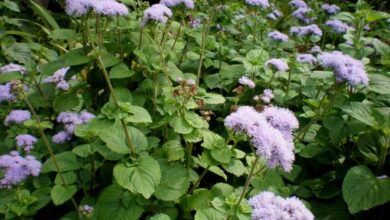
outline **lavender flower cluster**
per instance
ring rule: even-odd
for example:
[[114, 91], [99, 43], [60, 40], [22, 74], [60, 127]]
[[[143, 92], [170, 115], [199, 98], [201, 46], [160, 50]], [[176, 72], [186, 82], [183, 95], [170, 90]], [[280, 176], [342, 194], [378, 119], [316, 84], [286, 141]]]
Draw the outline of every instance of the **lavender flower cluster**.
[[306, 8], [307, 6], [307, 4], [302, 0], [291, 0], [289, 3], [289, 5], [297, 8]]
[[266, 63], [267, 66], [271, 66], [278, 71], [284, 72], [288, 70], [289, 69], [288, 65], [284, 60], [275, 58], [271, 58], [273, 59], [268, 60]]
[[274, 10], [270, 13], [267, 15], [267, 19], [268, 18], [272, 20], [277, 20], [278, 18], [283, 16], [283, 13], [278, 10], [274, 9], [276, 10]]
[[301, 37], [311, 35], [322, 36], [322, 30], [315, 24], [310, 24], [312, 25], [304, 26], [295, 26], [290, 28], [290, 33]]
[[352, 86], [355, 86], [360, 84], [367, 86], [369, 81], [368, 76], [365, 70], [364, 65], [362, 62], [342, 53], [343, 52], [337, 51], [331, 52], [325, 52], [319, 55], [318, 59], [321, 66], [325, 68], [328, 68], [333, 70], [335, 74], [336, 80], [339, 84], [345, 82]]
[[253, 6], [258, 6], [264, 9], [269, 7], [270, 6], [268, 0], [246, 0], [246, 2], [245, 0], [246, 4]]
[[20, 124], [27, 120], [30, 120], [31, 118], [31, 113], [27, 110], [12, 110], [6, 117], [3, 124], [8, 125], [11, 123]]
[[332, 15], [337, 14], [340, 9], [340, 7], [337, 7], [339, 6], [332, 4], [334, 5], [332, 5], [325, 3], [321, 6], [321, 9], [327, 13], [327, 14]]
[[67, 68], [62, 68], [58, 70], [51, 76], [50, 76], [43, 81], [45, 83], [51, 83], [55, 84], [57, 89], [63, 90], [66, 91], [69, 89], [69, 85], [67, 81], [66, 83], [65, 76], [66, 74], [69, 69], [69, 67], [65, 67]]
[[71, 140], [72, 136], [73, 136], [74, 130], [77, 125], [84, 124], [95, 117], [93, 114], [86, 111], [82, 111], [81, 113], [69, 112], [61, 112], [57, 117], [57, 122], [63, 124], [65, 130], [59, 132], [52, 137], [52, 141], [57, 144], [61, 144]]
[[[16, 98], [14, 94], [12, 94], [12, 86], [13, 82], [9, 82], [3, 85], [0, 85], [0, 103], [4, 102], [5, 101], [11, 101], [15, 99]], [[0, 74], [4, 73], [13, 72], [19, 72], [23, 75], [25, 75], [27, 72], [26, 68], [17, 64], [15, 64], [11, 63], [4, 66], [0, 67]]]
[[29, 134], [20, 134], [15, 137], [16, 142], [16, 146], [23, 149], [25, 152], [29, 153], [31, 149], [32, 149], [34, 144], [37, 142], [37, 138]]
[[273, 31], [269, 33], [268, 32], [268, 37], [269, 37], [274, 40], [280, 42], [287, 42], [289, 38], [287, 35], [282, 33], [278, 31]]
[[256, 149], [256, 154], [265, 158], [268, 166], [272, 168], [278, 166], [280, 166], [287, 172], [291, 171], [293, 162], [295, 158], [293, 150], [294, 146], [292, 140], [292, 131], [298, 127], [298, 122], [293, 113], [286, 109], [275, 107], [268, 107], [261, 113], [257, 112], [253, 107], [243, 106], [244, 107], [239, 107], [237, 111], [232, 113], [224, 119], [225, 126], [238, 132], [243, 132], [247, 134]]
[[20, 156], [17, 151], [12, 151], [8, 154], [2, 155], [0, 157], [0, 168], [4, 174], [0, 181], [0, 188], [10, 188], [14, 185], [18, 184], [24, 180], [29, 176], [39, 176], [42, 164], [33, 156], [29, 155], [25, 157]]
[[249, 87], [249, 88], [254, 89], [256, 85], [255, 85], [254, 81], [249, 78], [246, 76], [242, 76], [239, 80], [239, 82], [241, 85]]
[[17, 64], [11, 63], [9, 64], [8, 64], [4, 66], [0, 67], [0, 73], [15, 72], [19, 72], [24, 75], [28, 72], [27, 71], [26, 68]]
[[294, 17], [299, 20], [307, 24], [313, 21], [313, 19], [308, 17], [307, 16], [308, 13], [312, 12], [312, 9], [311, 9], [307, 7], [300, 7], [297, 9], [292, 13], [293, 17]]
[[259, 99], [262, 100], [265, 104], [269, 104], [274, 97], [273, 91], [270, 89], [264, 89], [262, 95], [255, 99]]
[[346, 33], [349, 27], [348, 25], [337, 19], [331, 19], [333, 20], [329, 20], [324, 24], [327, 26], [331, 28], [337, 33]]
[[317, 62], [317, 58], [315, 57], [311, 54], [298, 54], [296, 58], [297, 62], [302, 63], [306, 63], [311, 65], [315, 65]]
[[171, 9], [166, 6], [162, 4], [155, 4], [153, 5], [144, 11], [143, 19], [142, 19], [141, 23], [141, 27], [143, 27], [150, 21], [156, 21], [162, 23], [166, 23], [168, 19], [168, 18], [172, 16], [172, 12]]
[[12, 94], [11, 89], [11, 83], [7, 83], [4, 85], [0, 85], [0, 103], [4, 102], [5, 101], [11, 101], [15, 99], [15, 96]]
[[179, 5], [183, 5], [188, 9], [194, 9], [194, 4], [193, 0], [161, 0], [160, 3], [161, 4], [166, 6], [167, 7], [171, 8], [175, 7]]
[[128, 14], [129, 13], [128, 9], [125, 5], [114, 0], [68, 0], [64, 1], [66, 2], [65, 10], [68, 15], [78, 17], [86, 15], [90, 10], [92, 10], [96, 13], [105, 16], [114, 16], [118, 15], [123, 16]]
[[271, 192], [266, 191], [259, 194], [249, 199], [249, 205], [253, 208], [252, 215], [252, 219], [255, 220], [283, 219], [287, 220], [314, 220], [314, 215], [306, 207], [303, 202], [296, 197], [285, 198], [278, 196]]

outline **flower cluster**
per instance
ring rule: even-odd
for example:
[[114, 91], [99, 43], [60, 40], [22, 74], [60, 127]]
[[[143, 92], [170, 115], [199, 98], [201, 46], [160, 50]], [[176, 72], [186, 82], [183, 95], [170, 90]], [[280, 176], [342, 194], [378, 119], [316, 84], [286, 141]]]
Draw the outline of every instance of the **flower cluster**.
[[297, 9], [291, 14], [295, 17], [295, 18], [307, 24], [308, 23], [312, 22], [313, 20], [312, 18], [308, 18], [307, 15], [309, 13], [313, 10], [307, 7], [301, 7]]
[[8, 154], [2, 155], [0, 157], [0, 168], [4, 173], [2, 179], [0, 179], [0, 188], [10, 188], [14, 185], [18, 184], [24, 180], [29, 176], [38, 176], [40, 172], [42, 166], [40, 162], [36, 160], [34, 156], [29, 155], [25, 157], [20, 156], [17, 151], [12, 151]]
[[253, 6], [259, 6], [264, 9], [269, 7], [269, 3], [268, 0], [246, 0], [246, 2], [245, 0], [246, 4]]
[[24, 75], [25, 74], [27, 73], [26, 67], [25, 69], [24, 67], [17, 64], [14, 64], [12, 63], [1, 67], [0, 68], [0, 73], [15, 72], [19, 72]]
[[161, 4], [166, 6], [170, 8], [183, 4], [187, 9], [194, 9], [194, 4], [193, 0], [161, 0], [160, 3]]
[[8, 114], [10, 115], [6, 116], [4, 123], [6, 125], [8, 125], [12, 122], [16, 124], [20, 124], [27, 120], [30, 120], [31, 118], [31, 113], [27, 110], [13, 110]]
[[331, 19], [333, 20], [329, 20], [324, 24], [327, 26], [331, 28], [337, 33], [346, 33], [349, 27], [348, 25], [337, 19]]
[[329, 68], [333, 70], [335, 74], [336, 80], [339, 83], [345, 82], [352, 86], [355, 86], [360, 84], [367, 86], [369, 81], [368, 76], [365, 70], [364, 65], [362, 62], [342, 53], [343, 52], [337, 51], [331, 52], [325, 52], [319, 55], [318, 59], [321, 66], [325, 68]]
[[67, 141], [71, 140], [72, 136], [73, 136], [74, 130], [77, 125], [84, 124], [95, 117], [93, 114], [86, 111], [82, 111], [81, 113], [69, 112], [61, 112], [57, 117], [57, 122], [63, 124], [65, 130], [59, 132], [55, 135], [52, 138], [53, 142], [57, 144], [65, 143]]
[[262, 95], [258, 98], [261, 99], [264, 103], [269, 104], [274, 97], [273, 91], [270, 89], [264, 89]]
[[271, 58], [273, 59], [268, 60], [266, 63], [267, 66], [271, 66], [277, 70], [278, 71], [284, 72], [288, 70], [289, 69], [288, 65], [284, 60], [275, 58]]
[[298, 122], [294, 115], [286, 109], [275, 107], [268, 107], [261, 113], [257, 112], [254, 108], [247, 106], [239, 107], [237, 111], [232, 113], [224, 119], [225, 126], [238, 132], [245, 132], [250, 138], [252, 143], [256, 149], [256, 154], [265, 158], [268, 166], [272, 168], [280, 165], [288, 173], [292, 168], [292, 164], [295, 158], [293, 150], [294, 146], [292, 140], [292, 130], [298, 127]]
[[321, 9], [326, 12], [326, 13], [331, 15], [336, 14], [337, 14], [340, 9], [337, 5], [332, 5], [324, 3], [323, 5], [322, 3]]
[[312, 54], [298, 54], [296, 58], [297, 62], [302, 63], [307, 63], [311, 65], [315, 65], [317, 62], [316, 56], [315, 58]]
[[280, 42], [287, 42], [289, 38], [287, 35], [282, 33], [278, 31], [273, 31], [269, 33], [268, 32], [268, 37], [269, 37], [274, 40]]
[[312, 25], [304, 26], [297, 26], [291, 27], [290, 32], [292, 34], [294, 34], [301, 37], [311, 35], [322, 36], [322, 30], [315, 24], [310, 24]]
[[6, 85], [0, 85], [0, 103], [4, 101], [11, 101], [15, 99], [15, 96], [12, 94], [11, 89], [11, 84], [9, 83], [4, 84]]
[[267, 19], [268, 18], [272, 20], [276, 20], [280, 17], [283, 16], [283, 13], [278, 10], [274, 9], [276, 10], [274, 10], [270, 13], [267, 15]]
[[171, 9], [166, 6], [162, 4], [155, 4], [153, 5], [144, 11], [143, 19], [142, 19], [141, 23], [141, 27], [143, 27], [150, 21], [156, 21], [162, 23], [166, 23], [168, 19], [168, 18], [172, 16], [172, 12]]
[[66, 91], [69, 89], [69, 85], [68, 82], [65, 81], [65, 76], [67, 72], [69, 69], [69, 67], [65, 68], [62, 68], [56, 71], [53, 75], [46, 78], [43, 82], [46, 83], [51, 83], [55, 84], [57, 89], [63, 90]]
[[195, 29], [201, 26], [202, 24], [202, 19], [200, 18], [194, 18], [196, 19], [192, 19], [190, 23], [191, 28], [194, 28]]
[[79, 207], [79, 211], [81, 215], [86, 216], [91, 216], [93, 212], [93, 210], [94, 210], [92, 206], [88, 205], [83, 205]]
[[255, 220], [281, 219], [290, 220], [314, 220], [314, 215], [306, 207], [303, 202], [296, 197], [285, 198], [278, 196], [271, 192], [266, 191], [259, 194], [249, 199], [249, 205], [253, 208], [252, 215], [252, 219]]
[[239, 82], [241, 85], [249, 87], [249, 88], [254, 89], [256, 85], [255, 85], [254, 81], [249, 78], [246, 76], [242, 76], [239, 80]]
[[66, 2], [65, 10], [68, 15], [78, 17], [86, 15], [92, 9], [95, 13], [106, 16], [114, 16], [118, 15], [123, 16], [128, 14], [129, 13], [128, 9], [124, 4], [117, 2], [114, 0], [68, 0], [64, 1]]
[[307, 6], [307, 4], [302, 0], [291, 0], [289, 3], [289, 5], [297, 8], [306, 8]]
[[321, 48], [318, 46], [316, 45], [312, 47], [309, 52], [313, 54], [317, 54], [322, 52]]
[[25, 152], [30, 152], [30, 151], [33, 147], [33, 145], [37, 142], [37, 138], [29, 134], [20, 134], [15, 137], [16, 142], [16, 146], [20, 148], [23, 148]]

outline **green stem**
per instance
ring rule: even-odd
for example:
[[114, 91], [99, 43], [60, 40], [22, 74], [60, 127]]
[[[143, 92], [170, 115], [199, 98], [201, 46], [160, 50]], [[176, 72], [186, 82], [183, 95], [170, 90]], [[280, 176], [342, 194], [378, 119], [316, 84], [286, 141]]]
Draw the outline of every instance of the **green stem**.
[[213, 18], [213, 14], [214, 12], [210, 13], [209, 12], [209, 17], [208, 22], [206, 27], [204, 27], [204, 31], [203, 31], [201, 47], [200, 56], [197, 72], [197, 79], [196, 86], [200, 86], [199, 85], [201, 74], [201, 72], [203, 64], [204, 54], [205, 50], [206, 40], [208, 36], [211, 25]]
[[121, 31], [119, 27], [120, 23], [119, 22], [119, 18], [118, 14], [116, 18], [117, 26], [116, 25], [117, 31], [118, 40], [119, 48], [120, 58], [123, 62], [124, 55], [124, 52], [122, 42], [122, 35]]
[[[38, 130], [43, 141], [48, 151], [53, 162], [55, 168], [60, 178], [62, 184], [63, 184], [65, 188], [68, 188], [68, 184], [66, 182], [64, 178], [56, 157], [50, 144], [46, 136], [42, 127], [41, 128], [41, 123], [39, 118], [34, 108], [31, 103], [28, 99], [27, 97], [23, 97], [24, 101], [28, 107], [33, 116], [36, 121]], [[76, 210], [78, 210], [78, 206], [77, 203], [73, 197], [72, 195], [71, 200]]]
[[193, 148], [193, 143], [189, 143], [187, 147], [187, 169], [190, 169], [191, 167], [191, 160]]
[[175, 46], [180, 35], [183, 21], [180, 23], [180, 25], [178, 31], [173, 44], [171, 48], [172, 52], [174, 50]]
[[143, 34], [144, 29], [145, 28], [141, 27], [139, 39], [139, 45], [138, 49], [140, 50], [141, 49]]
[[193, 185], [193, 187], [189, 190], [188, 194], [192, 194], [192, 193], [199, 185], [201, 181], [207, 173], [209, 170], [210, 166], [208, 166], [201, 174], [197, 180]]
[[292, 69], [291, 67], [288, 74], [288, 79], [287, 86], [286, 90], [285, 95], [287, 95], [289, 91], [291, 81]]

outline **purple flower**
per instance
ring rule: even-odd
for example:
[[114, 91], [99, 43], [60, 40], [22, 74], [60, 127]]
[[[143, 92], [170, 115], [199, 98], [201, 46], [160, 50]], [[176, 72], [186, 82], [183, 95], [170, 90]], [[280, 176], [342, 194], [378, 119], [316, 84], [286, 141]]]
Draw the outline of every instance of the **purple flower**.
[[314, 216], [305, 206], [303, 202], [296, 197], [285, 198], [278, 196], [271, 192], [266, 191], [259, 194], [249, 199], [249, 205], [253, 208], [252, 215], [252, 219], [255, 220], [281, 219], [290, 220], [314, 220]]
[[289, 109], [277, 107], [266, 107], [262, 113], [263, 115], [266, 119], [271, 125], [273, 127], [281, 132], [286, 140], [289, 141], [289, 142], [293, 140], [292, 134], [293, 130], [294, 130], [299, 127], [299, 123], [293, 112], [292, 113]]
[[162, 4], [155, 4], [153, 5], [144, 11], [143, 19], [141, 22], [141, 27], [144, 27], [148, 22], [149, 21], [156, 21], [162, 23], [166, 23], [168, 19], [168, 18], [172, 16], [172, 12], [169, 8]]
[[269, 3], [268, 0], [245, 0], [246, 4], [253, 6], [259, 6], [264, 9], [269, 7]]
[[0, 85], [0, 103], [2, 103], [4, 101], [11, 101], [15, 99], [15, 97], [11, 92], [11, 88], [10, 83], [8, 83], [4, 85]]
[[263, 93], [260, 97], [260, 98], [264, 103], [269, 104], [274, 97], [273, 91], [270, 89], [266, 89], [262, 91], [264, 92]]
[[196, 18], [194, 19], [190, 22], [190, 26], [195, 29], [201, 26], [202, 22], [202, 19], [200, 18]]
[[333, 70], [335, 74], [336, 80], [339, 83], [345, 82], [352, 86], [355, 86], [360, 84], [367, 86], [369, 79], [362, 62], [342, 53], [343, 52], [337, 51], [331, 52], [325, 52], [320, 55], [318, 59], [321, 66], [325, 68], [328, 68]]
[[269, 33], [268, 32], [268, 37], [269, 37], [274, 40], [276, 41], [283, 42], [287, 42], [289, 38], [288, 36], [278, 31], [273, 31]]
[[27, 152], [28, 152], [32, 149], [34, 144], [37, 142], [37, 138], [29, 134], [20, 134], [18, 135], [17, 135], [15, 139], [16, 139], [16, 146], [22, 148]]
[[244, 86], [248, 86], [249, 88], [254, 89], [256, 85], [255, 85], [254, 81], [250, 79], [246, 76], [242, 76], [239, 80], [239, 83]]
[[268, 60], [266, 63], [267, 66], [271, 66], [277, 70], [277, 71], [281, 71], [284, 72], [288, 70], [289, 69], [288, 65], [284, 60], [280, 59], [273, 58], [273, 59]]
[[312, 47], [309, 52], [313, 54], [321, 53], [322, 51], [320, 47], [316, 45]]
[[309, 54], [298, 54], [296, 58], [297, 62], [302, 63], [307, 63], [311, 65], [315, 65], [317, 61], [317, 60], [313, 55]]
[[9, 123], [14, 122], [12, 123], [20, 124], [27, 120], [31, 119], [31, 113], [27, 110], [12, 110], [9, 114], [5, 119], [4, 123], [5, 125], [9, 125]]
[[237, 132], [243, 132], [248, 135], [256, 149], [256, 154], [265, 158], [269, 167], [273, 168], [280, 165], [287, 173], [292, 169], [292, 164], [295, 158], [293, 150], [293, 145], [287, 142], [280, 131], [271, 126], [267, 121], [263, 114], [256, 111], [253, 107], [243, 106], [244, 107], [239, 107], [237, 111], [232, 113], [224, 119], [225, 126]]
[[95, 115], [91, 113], [86, 111], [83, 111], [81, 112], [79, 117], [82, 122], [82, 123], [86, 123], [90, 121], [92, 119], [96, 117]]
[[308, 18], [306, 15], [312, 11], [312, 9], [306, 7], [302, 7], [297, 9], [291, 14], [297, 19], [300, 20], [305, 23], [309, 23], [313, 21], [313, 19], [312, 18]]
[[14, 64], [12, 63], [1, 67], [0, 68], [0, 73], [15, 72], [19, 72], [24, 75], [25, 74], [27, 73], [26, 67], [25, 69], [24, 67], [17, 64]]
[[291, 0], [288, 4], [291, 6], [298, 8], [306, 8], [307, 6], [307, 4], [302, 0]]
[[66, 91], [69, 89], [69, 85], [65, 80], [64, 78], [66, 74], [69, 69], [69, 67], [65, 68], [62, 68], [56, 71], [53, 75], [46, 78], [43, 82], [46, 83], [52, 83], [56, 84], [56, 88], [59, 89]]
[[66, 3], [65, 8], [66, 13], [70, 16], [80, 17], [81, 16], [86, 15], [91, 7], [92, 3], [93, 0], [66, 0], [65, 3]]
[[91, 216], [93, 212], [93, 210], [94, 210], [92, 206], [85, 204], [87, 205], [83, 205], [79, 207], [79, 211], [81, 214], [82, 215], [87, 216]]
[[337, 19], [331, 19], [333, 20], [329, 20], [324, 24], [327, 26], [331, 28], [337, 33], [343, 33], [347, 32], [347, 31], [349, 27], [348, 25], [344, 23]]
[[71, 140], [72, 136], [72, 134], [67, 132], [68, 131], [61, 131], [59, 132], [52, 137], [52, 139], [53, 143], [58, 144], [62, 144], [66, 142]]
[[165, 5], [166, 6], [170, 8], [177, 6], [181, 4], [182, 4], [188, 9], [194, 9], [194, 4], [193, 0], [161, 0], [159, 4]]
[[321, 7], [321, 9], [327, 13], [328, 14], [333, 15], [337, 13], [338, 13], [339, 9], [340, 11], [340, 7], [337, 7], [339, 6], [333, 4], [333, 5], [328, 4], [324, 3]]
[[313, 35], [322, 36], [322, 30], [315, 24], [311, 24], [313, 25], [303, 26], [299, 26], [291, 27], [290, 32], [292, 34], [293, 34], [297, 35], [301, 37], [309, 35]]
[[267, 17], [268, 18], [272, 20], [276, 20], [280, 17], [283, 16], [283, 13], [278, 10], [275, 9], [275, 10], [268, 14]]
[[38, 161], [37, 161], [35, 157], [30, 155], [25, 157], [20, 156], [17, 151], [13, 151], [8, 154], [0, 156], [0, 167], [3, 171], [2, 179], [0, 179], [0, 188], [10, 188], [14, 185], [18, 184], [24, 180], [29, 176], [38, 176], [40, 172], [42, 164]]
[[101, 15], [108, 16], [114, 16], [118, 15], [123, 16], [128, 15], [129, 12], [127, 7], [123, 4], [115, 1], [116, 0], [99, 0], [93, 2], [92, 7], [96, 13]]

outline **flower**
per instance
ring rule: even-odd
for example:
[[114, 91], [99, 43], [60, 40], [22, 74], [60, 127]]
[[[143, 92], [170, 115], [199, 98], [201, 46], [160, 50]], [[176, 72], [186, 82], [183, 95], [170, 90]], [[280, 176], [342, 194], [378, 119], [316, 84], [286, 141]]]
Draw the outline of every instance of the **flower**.
[[52, 139], [53, 143], [57, 144], [61, 144], [66, 142], [70, 140], [71, 140], [72, 136], [73, 136], [72, 134], [67, 132], [68, 131], [61, 131], [59, 132], [52, 137]]
[[20, 156], [17, 151], [12, 151], [8, 154], [2, 155], [0, 157], [0, 169], [3, 169], [4, 174], [0, 180], [0, 188], [10, 188], [14, 185], [18, 184], [24, 180], [29, 176], [38, 176], [40, 172], [42, 166], [40, 162], [36, 160], [34, 156], [29, 155], [25, 157]]
[[328, 4], [324, 3], [323, 5], [322, 3], [321, 9], [324, 11], [328, 14], [332, 15], [338, 13], [339, 9], [340, 11], [340, 7], [337, 7], [339, 6], [333, 4], [333, 5]]
[[253, 208], [252, 215], [252, 219], [255, 220], [281, 219], [290, 220], [314, 220], [314, 216], [305, 206], [303, 202], [296, 197], [285, 198], [278, 196], [271, 192], [265, 191], [249, 199], [249, 205]]
[[72, 16], [79, 17], [87, 14], [92, 5], [92, 1], [94, 0], [66, 0], [65, 3], [65, 12], [70, 16]]
[[309, 23], [313, 21], [312, 17], [311, 19], [305, 16], [313, 10], [307, 7], [301, 7], [297, 9], [292, 13], [293, 17], [297, 18], [299, 20], [303, 21], [305, 23]]
[[9, 114], [5, 119], [4, 123], [5, 125], [9, 125], [9, 123], [14, 122], [12, 123], [20, 124], [27, 120], [31, 119], [31, 113], [27, 110], [12, 110]]
[[17, 135], [15, 139], [16, 139], [16, 146], [22, 148], [27, 152], [28, 152], [32, 149], [34, 144], [37, 142], [37, 138], [29, 134], [20, 134], [18, 135]]
[[291, 0], [288, 4], [291, 6], [299, 8], [306, 8], [307, 6], [307, 4], [302, 0]]
[[268, 32], [268, 37], [269, 37], [274, 40], [280, 42], [287, 42], [289, 38], [287, 35], [282, 33], [278, 31], [273, 31], [269, 33]]
[[161, 0], [159, 4], [165, 5], [166, 6], [170, 8], [177, 6], [181, 4], [182, 4], [188, 9], [194, 9], [194, 4], [193, 0]]
[[333, 20], [329, 20], [324, 24], [327, 26], [331, 28], [337, 33], [344, 33], [348, 31], [346, 30], [350, 27], [348, 25], [337, 19], [331, 19]]
[[275, 9], [275, 10], [268, 14], [267, 17], [268, 18], [272, 20], [276, 20], [280, 17], [283, 16], [283, 13], [278, 10]]
[[84, 124], [91, 120], [91, 119], [95, 118], [95, 115], [84, 110], [85, 111], [79, 112], [81, 113], [69, 112], [61, 112], [57, 117], [57, 122], [63, 124], [65, 130], [59, 132], [55, 135], [52, 138], [53, 142], [57, 144], [66, 143], [64, 142], [70, 141], [72, 137], [75, 129], [77, 125]]
[[269, 7], [269, 3], [268, 0], [246, 0], [246, 2], [245, 0], [246, 4], [253, 6], [259, 6], [264, 9]]
[[14, 64], [13, 63], [0, 67], [0, 73], [15, 72], [19, 72], [23, 75], [27, 73], [26, 67], [25, 69], [24, 67], [17, 64]]
[[144, 27], [148, 22], [149, 21], [153, 20], [158, 22], [165, 23], [167, 22], [168, 18], [172, 16], [172, 12], [169, 8], [162, 4], [155, 4], [153, 5], [144, 11], [143, 19], [141, 22], [141, 27]]
[[79, 211], [81, 214], [82, 215], [87, 216], [91, 216], [93, 212], [93, 210], [94, 210], [92, 206], [85, 204], [87, 205], [83, 205], [79, 207]]
[[267, 66], [271, 66], [277, 70], [277, 71], [281, 71], [283, 72], [288, 70], [289, 69], [288, 65], [284, 60], [280, 59], [273, 58], [273, 59], [268, 60], [266, 63]]
[[129, 12], [127, 7], [123, 4], [115, 1], [116, 0], [96, 0], [98, 1], [93, 1], [92, 8], [94, 9], [95, 13], [106, 16], [114, 16], [118, 15], [123, 16], [128, 15]]
[[0, 103], [4, 101], [10, 101], [15, 99], [15, 97], [11, 92], [11, 87], [10, 83], [6, 83], [5, 85], [0, 85]]
[[300, 63], [307, 63], [312, 65], [316, 64], [317, 60], [313, 55], [309, 54], [298, 54], [296, 58], [296, 60]]
[[195, 29], [201, 26], [202, 24], [202, 19], [200, 18], [196, 18], [192, 20], [191, 20], [190, 24], [191, 28], [194, 28]]
[[313, 54], [321, 53], [322, 51], [320, 47], [316, 45], [312, 47], [309, 52]]
[[322, 30], [315, 24], [310, 24], [312, 25], [304, 26], [297, 26], [291, 27], [290, 32], [292, 34], [294, 34], [300, 36], [300, 37], [309, 35], [313, 35], [322, 36]]
[[268, 107], [264, 109], [262, 113], [263, 115], [266, 119], [274, 128], [279, 130], [283, 135], [286, 140], [291, 141], [292, 141], [292, 132], [299, 127], [299, 123], [293, 112], [288, 109], [279, 107], [271, 106], [273, 107]]
[[69, 85], [65, 80], [64, 78], [66, 74], [69, 69], [69, 67], [65, 67], [67, 68], [62, 68], [56, 71], [53, 75], [46, 78], [43, 82], [46, 83], [51, 83], [56, 84], [56, 88], [62, 90], [66, 91], [69, 89]]
[[264, 103], [269, 104], [274, 97], [273, 91], [270, 89], [265, 89], [264, 88], [263, 93], [260, 97], [260, 98]]
[[242, 76], [239, 80], [239, 83], [244, 86], [248, 86], [249, 88], [254, 89], [256, 85], [255, 85], [254, 81], [250, 79], [246, 76]]
[[362, 62], [342, 53], [343, 52], [337, 51], [331, 52], [325, 52], [319, 55], [318, 59], [321, 66], [325, 68], [328, 68], [333, 70], [335, 74], [336, 80], [339, 83], [345, 82], [352, 86], [355, 86], [360, 84], [367, 86], [369, 79]]

